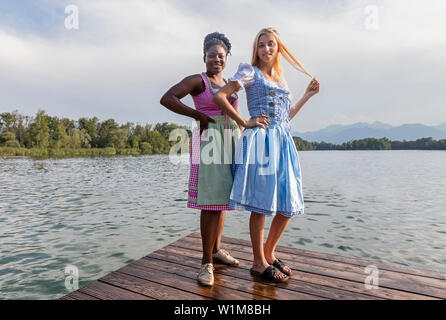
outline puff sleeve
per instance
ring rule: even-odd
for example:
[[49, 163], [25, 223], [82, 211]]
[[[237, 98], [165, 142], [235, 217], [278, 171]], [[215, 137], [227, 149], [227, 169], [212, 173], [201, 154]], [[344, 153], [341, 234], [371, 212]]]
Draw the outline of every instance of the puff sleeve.
[[237, 81], [242, 88], [250, 87], [254, 82], [255, 80], [255, 71], [253, 67], [250, 64], [246, 63], [240, 63], [237, 71], [234, 76], [228, 79], [229, 81], [233, 82]]

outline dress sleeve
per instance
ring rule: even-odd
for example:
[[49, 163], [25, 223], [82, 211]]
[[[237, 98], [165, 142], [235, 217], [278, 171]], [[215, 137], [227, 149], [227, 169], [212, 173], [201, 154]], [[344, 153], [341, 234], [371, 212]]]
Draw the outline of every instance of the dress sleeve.
[[237, 81], [242, 88], [246, 88], [251, 86], [254, 83], [255, 79], [255, 71], [253, 67], [250, 64], [246, 63], [240, 63], [237, 71], [234, 76], [228, 79], [228, 80], [233, 82]]

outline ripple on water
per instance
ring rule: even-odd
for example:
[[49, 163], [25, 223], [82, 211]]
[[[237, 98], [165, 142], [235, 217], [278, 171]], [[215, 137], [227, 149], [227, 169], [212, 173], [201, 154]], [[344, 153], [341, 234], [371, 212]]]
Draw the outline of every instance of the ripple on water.
[[303, 245], [303, 246], [307, 244], [307, 243], [311, 243], [314, 242], [310, 239], [306, 238], [300, 238], [299, 240], [294, 242], [296, 244]]
[[348, 246], [340, 245], [342, 246], [339, 246], [336, 248], [342, 251], [350, 251], [354, 250], [354, 249]]
[[322, 213], [306, 213], [306, 215], [315, 216], [330, 216], [330, 214]]
[[[0, 158], [0, 251], [0, 299], [17, 298], [52, 299], [67, 293], [64, 284], [64, 267], [69, 264], [77, 265], [81, 275], [80, 286], [117, 269], [192, 232], [199, 232], [199, 211], [186, 208], [189, 164], [173, 166], [166, 156], [142, 156], [138, 157], [104, 157], [34, 160], [30, 158]], [[444, 253], [445, 232], [444, 212], [446, 193], [444, 164], [446, 160], [446, 153], [418, 152], [300, 152], [305, 177], [304, 186], [305, 201], [309, 208], [304, 217], [292, 219], [279, 245], [291, 247], [306, 247], [312, 250], [347, 256], [359, 256], [378, 261], [391, 262], [423, 268], [446, 271]], [[242, 211], [226, 215], [224, 235], [249, 240], [249, 212]], [[429, 207], [421, 215], [412, 206], [421, 201]], [[393, 175], [382, 175], [383, 170]]]
[[11, 276], [12, 275], [17, 275], [22, 273], [24, 272], [16, 268], [11, 268], [7, 267], [3, 269], [0, 269], [0, 276], [5, 275]]

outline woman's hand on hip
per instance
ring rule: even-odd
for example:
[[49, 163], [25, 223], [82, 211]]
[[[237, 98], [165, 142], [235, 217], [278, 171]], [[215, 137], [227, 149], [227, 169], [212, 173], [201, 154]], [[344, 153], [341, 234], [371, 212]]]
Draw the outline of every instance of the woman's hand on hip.
[[200, 135], [201, 135], [203, 131], [208, 129], [209, 123], [216, 123], [216, 121], [210, 117], [203, 113], [202, 112], [198, 120], [199, 121], [200, 129]]
[[262, 115], [249, 119], [244, 125], [245, 128], [253, 128], [258, 126], [264, 129], [272, 123], [266, 118], [270, 117], [263, 114]]

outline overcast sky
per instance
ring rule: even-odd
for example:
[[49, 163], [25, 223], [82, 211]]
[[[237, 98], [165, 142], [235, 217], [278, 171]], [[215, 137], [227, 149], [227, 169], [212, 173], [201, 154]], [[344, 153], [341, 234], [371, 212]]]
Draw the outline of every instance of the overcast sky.
[[[252, 43], [257, 32], [263, 27], [274, 26], [280, 33], [283, 41], [309, 72], [317, 77], [321, 84], [321, 93], [308, 102], [292, 122], [294, 131], [312, 131], [334, 124], [346, 124], [381, 121], [393, 125], [412, 123], [436, 125], [446, 122], [445, 88], [446, 54], [446, 2], [442, 0], [396, 0], [378, 1], [320, 0], [316, 1], [254, 0], [201, 1], [195, 0], [69, 0], [40, 0], [30, 1], [0, 0], [0, 112], [17, 110], [22, 114], [33, 116], [40, 107], [50, 115], [74, 119], [97, 116], [101, 121], [112, 118], [121, 123], [129, 122], [140, 123], [172, 122], [189, 125], [192, 120], [172, 113], [159, 104], [160, 97], [168, 88], [188, 75], [205, 71], [202, 55], [202, 41], [207, 33], [218, 31], [226, 34], [232, 42], [233, 49], [224, 72], [225, 77], [232, 76], [240, 62], [250, 62]], [[302, 95], [309, 80], [307, 76], [294, 70], [283, 60], [286, 78], [296, 101]], [[66, 6], [74, 4], [79, 9], [79, 29], [66, 28], [67, 19], [73, 12], [65, 13]], [[243, 116], [248, 117], [245, 94], [241, 94], [241, 108]], [[183, 102], [194, 107], [189, 96]]]

